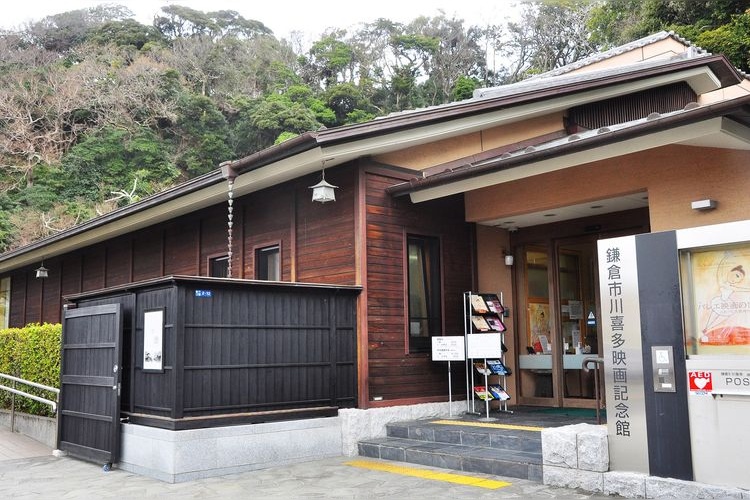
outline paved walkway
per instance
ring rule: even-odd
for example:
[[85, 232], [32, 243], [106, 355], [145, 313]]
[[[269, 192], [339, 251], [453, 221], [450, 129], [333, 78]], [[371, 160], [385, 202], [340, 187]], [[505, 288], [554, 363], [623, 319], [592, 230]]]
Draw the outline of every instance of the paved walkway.
[[223, 499], [272, 498], [353, 498], [357, 499], [378, 498], [442, 499], [509, 498], [611, 499], [578, 491], [544, 486], [536, 482], [478, 474], [466, 474], [403, 463], [367, 459], [341, 457], [175, 484], [170, 484], [116, 469], [105, 473], [99, 465], [67, 457], [55, 458], [47, 447], [31, 439], [0, 427], [0, 496], [14, 500], [35, 498], [95, 499], [104, 498], [132, 499], [155, 498], [219, 498]]

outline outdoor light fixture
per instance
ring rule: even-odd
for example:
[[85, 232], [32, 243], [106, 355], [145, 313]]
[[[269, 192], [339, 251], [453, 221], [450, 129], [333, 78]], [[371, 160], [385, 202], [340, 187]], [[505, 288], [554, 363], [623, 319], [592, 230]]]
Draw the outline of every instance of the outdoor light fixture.
[[320, 182], [313, 186], [309, 186], [312, 190], [312, 201], [316, 201], [322, 203], [326, 203], [331, 201], [335, 201], [335, 194], [334, 190], [339, 186], [332, 185], [325, 180], [325, 171], [323, 167], [322, 174], [322, 178]]
[[717, 205], [717, 201], [712, 199], [706, 199], [702, 200], [694, 201], [691, 204], [691, 208], [694, 210], [710, 210], [715, 209]]
[[35, 277], [39, 279], [43, 279], [48, 277], [49, 273], [49, 271], [45, 266], [44, 268], [43, 261], [41, 266], [35, 270]]
[[509, 254], [506, 254], [504, 257], [504, 261], [506, 266], [513, 266], [514, 262], [514, 256]]

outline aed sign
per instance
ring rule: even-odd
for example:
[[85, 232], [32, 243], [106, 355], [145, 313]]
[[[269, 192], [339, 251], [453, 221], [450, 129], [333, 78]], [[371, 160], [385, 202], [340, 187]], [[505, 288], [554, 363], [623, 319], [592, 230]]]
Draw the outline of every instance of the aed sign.
[[711, 371], [688, 371], [689, 387], [689, 391], [698, 391], [711, 392], [713, 389], [713, 379]]

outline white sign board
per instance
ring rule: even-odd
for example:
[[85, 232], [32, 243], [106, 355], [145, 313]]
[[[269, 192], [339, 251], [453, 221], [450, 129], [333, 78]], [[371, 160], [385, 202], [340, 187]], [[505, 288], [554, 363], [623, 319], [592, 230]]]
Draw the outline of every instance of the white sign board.
[[471, 359], [478, 359], [502, 356], [502, 339], [501, 334], [483, 333], [477, 333], [475, 334], [470, 334], [466, 336], [467, 342], [467, 357]]
[[464, 336], [436, 336], [432, 338], [432, 361], [461, 361], [465, 360], [465, 349]]

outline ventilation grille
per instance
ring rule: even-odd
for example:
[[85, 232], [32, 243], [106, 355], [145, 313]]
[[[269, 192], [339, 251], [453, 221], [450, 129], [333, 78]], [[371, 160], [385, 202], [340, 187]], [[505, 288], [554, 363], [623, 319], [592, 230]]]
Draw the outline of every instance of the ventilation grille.
[[571, 108], [568, 115], [569, 133], [587, 129], [595, 129], [647, 117], [651, 112], [666, 113], [683, 109], [688, 103], [697, 101], [697, 96], [687, 83], [682, 82], [648, 90], [632, 94]]

